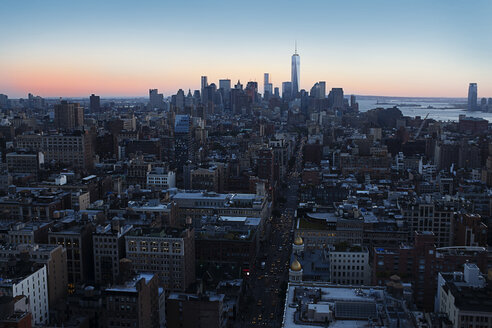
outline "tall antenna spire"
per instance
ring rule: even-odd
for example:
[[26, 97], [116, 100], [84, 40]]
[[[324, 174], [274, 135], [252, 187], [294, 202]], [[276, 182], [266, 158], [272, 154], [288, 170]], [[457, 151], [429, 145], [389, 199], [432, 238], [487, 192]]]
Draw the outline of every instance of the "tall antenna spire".
[[297, 40], [295, 40], [295, 54], [297, 54]]

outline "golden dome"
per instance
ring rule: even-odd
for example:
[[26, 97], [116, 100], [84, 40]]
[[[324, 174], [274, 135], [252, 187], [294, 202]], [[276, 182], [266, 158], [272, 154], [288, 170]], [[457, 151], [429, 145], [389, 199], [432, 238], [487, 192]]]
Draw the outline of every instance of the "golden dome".
[[291, 267], [290, 265], [292, 271], [301, 271], [302, 267], [298, 260], [296, 259], [291, 263]]
[[298, 235], [298, 237], [297, 235], [294, 241], [294, 245], [303, 245], [303, 241], [302, 237]]

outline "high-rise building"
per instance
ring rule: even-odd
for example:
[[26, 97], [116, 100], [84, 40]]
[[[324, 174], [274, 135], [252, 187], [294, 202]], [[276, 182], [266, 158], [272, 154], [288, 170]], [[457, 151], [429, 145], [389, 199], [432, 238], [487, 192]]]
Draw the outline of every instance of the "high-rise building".
[[219, 88], [223, 89], [225, 91], [229, 92], [231, 88], [231, 80], [229, 79], [222, 79], [220, 80], [219, 81]]
[[201, 76], [201, 88], [202, 90], [206, 87], [208, 86], [207, 76]]
[[344, 98], [343, 89], [341, 88], [332, 88], [328, 96], [328, 100], [330, 108], [339, 109], [343, 108], [344, 104]]
[[177, 168], [178, 173], [181, 173], [184, 166], [188, 160], [191, 160], [193, 153], [192, 154], [191, 120], [189, 115], [176, 115], [175, 122], [174, 132], [175, 142], [175, 156]]
[[247, 83], [246, 90], [245, 88], [246, 93], [251, 100], [252, 104], [257, 103], [258, 97], [258, 86], [257, 82], [250, 81]]
[[267, 91], [267, 87], [268, 89], [267, 85], [269, 84], [269, 73], [264, 73], [264, 93], [268, 92]]
[[90, 97], [90, 112], [92, 113], [99, 112], [100, 110], [100, 96], [95, 96], [97, 95], [93, 94]]
[[320, 81], [319, 83], [318, 81], [319, 89], [318, 99], [322, 99], [326, 98], [326, 82], [324, 81]]
[[236, 85], [235, 84], [235, 89], [242, 90], [243, 90], [243, 83], [242, 85], [239, 79]]
[[207, 77], [208, 76], [201, 76], [201, 100], [203, 104], [205, 102], [204, 93], [205, 88], [208, 86]]
[[30, 93], [28, 95], [28, 99], [27, 104], [29, 108], [38, 109], [42, 109], [46, 108], [46, 103], [45, 99], [39, 96], [35, 96]]
[[0, 94], [0, 109], [8, 108], [9, 106], [9, 101], [8, 96], [4, 94]]
[[175, 105], [178, 112], [178, 113], [182, 113], [184, 111], [185, 103], [185, 95], [183, 90], [181, 89], [179, 89], [175, 97], [176, 101]]
[[54, 106], [54, 116], [55, 124], [57, 128], [67, 130], [71, 130], [75, 128], [83, 126], [84, 115], [84, 111], [80, 104], [76, 103], [69, 103], [66, 101], [61, 101], [61, 103]]
[[469, 84], [468, 95], [468, 111], [473, 111], [477, 110], [477, 83], [471, 83]]
[[273, 86], [271, 82], [270, 84], [269, 77], [269, 73], [264, 73], [264, 97], [267, 97], [272, 95], [273, 91]]
[[326, 83], [327, 82], [321, 81], [314, 84], [310, 91], [310, 96], [316, 99], [324, 99], [326, 96]]
[[158, 89], [149, 89], [149, 102], [151, 107], [153, 108], [157, 108], [161, 109], [164, 107], [163, 94], [158, 93]]
[[355, 95], [351, 95], [350, 100], [350, 106], [352, 110], [358, 111], [359, 107], [359, 106], [356, 100], [356, 96]]
[[300, 57], [297, 53], [297, 45], [296, 43], [295, 53], [292, 57], [291, 76], [291, 94], [294, 99], [296, 97], [298, 92], [299, 92], [300, 74]]
[[486, 112], [487, 110], [487, 100], [484, 96], [481, 100], [480, 110], [483, 112]]
[[274, 96], [277, 98], [281, 97], [280, 96], [279, 88], [277, 87], [275, 87], [274, 90]]
[[287, 81], [282, 83], [282, 98], [287, 101], [292, 99], [292, 82]]
[[230, 108], [231, 102], [231, 80], [229, 79], [223, 79], [219, 80], [219, 89], [221, 92], [224, 105], [225, 108]]

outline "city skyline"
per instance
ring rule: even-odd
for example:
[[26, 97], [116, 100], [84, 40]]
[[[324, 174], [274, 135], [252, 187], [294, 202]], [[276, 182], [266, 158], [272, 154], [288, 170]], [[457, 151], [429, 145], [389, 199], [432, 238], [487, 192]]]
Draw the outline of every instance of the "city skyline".
[[[327, 87], [343, 87], [347, 94], [420, 97], [467, 97], [467, 84], [472, 81], [479, 84], [479, 98], [492, 96], [492, 63], [487, 59], [492, 50], [491, 36], [484, 32], [491, 29], [492, 24], [487, 16], [492, 4], [486, 1], [478, 1], [471, 5], [454, 1], [437, 1], [430, 4], [420, 0], [405, 4], [382, 1], [369, 4], [362, 1], [351, 1], [347, 4], [311, 1], [311, 5], [297, 6], [276, 2], [265, 5], [259, 2], [243, 8], [235, 4], [214, 2], [207, 6], [199, 2], [190, 2], [185, 5], [146, 1], [144, 6], [135, 7], [129, 2], [107, 2], [100, 4], [93, 1], [66, 4], [58, 1], [31, 2], [29, 6], [13, 1], [4, 1], [0, 6], [8, 14], [0, 24], [0, 36], [6, 46], [0, 52], [0, 92], [13, 98], [25, 97], [28, 92], [45, 97], [86, 97], [93, 93], [103, 96], [145, 96], [149, 88], [157, 88], [167, 96], [180, 90], [200, 90], [200, 76], [207, 75], [210, 82], [228, 78], [235, 82], [262, 81], [264, 72], [270, 73], [270, 82], [276, 87], [291, 79], [290, 58], [294, 42], [298, 40], [298, 52], [303, 58], [302, 76], [299, 88], [309, 90], [316, 81], [326, 81]], [[292, 20], [299, 22], [291, 28]]]

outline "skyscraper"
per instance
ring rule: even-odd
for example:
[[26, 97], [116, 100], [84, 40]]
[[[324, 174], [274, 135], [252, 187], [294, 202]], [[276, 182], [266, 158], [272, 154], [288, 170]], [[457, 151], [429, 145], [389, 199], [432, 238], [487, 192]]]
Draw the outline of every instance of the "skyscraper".
[[320, 81], [319, 84], [319, 93], [318, 95], [320, 99], [325, 99], [326, 97], [326, 82], [324, 81]]
[[207, 76], [201, 76], [201, 97], [202, 103], [205, 103], [205, 99], [204, 94], [205, 89], [208, 85], [207, 78]]
[[183, 90], [181, 89], [179, 89], [176, 95], [176, 103], [175, 105], [177, 109], [179, 114], [182, 114], [184, 110], [185, 106], [185, 95]]
[[231, 91], [231, 80], [229, 79], [223, 79], [219, 80], [219, 89], [222, 94], [222, 97], [225, 109], [226, 108], [230, 108], [230, 103], [231, 103], [230, 99], [231, 99], [230, 95]]
[[220, 80], [219, 81], [219, 88], [222, 89], [227, 92], [230, 92], [231, 86], [231, 80], [229, 79], [222, 79]]
[[272, 95], [273, 87], [271, 82], [270, 84], [269, 77], [269, 73], [264, 73], [264, 97], [267, 97], [267, 93], [270, 97]]
[[161, 109], [164, 107], [163, 94], [158, 93], [158, 89], [149, 89], [149, 102], [151, 107], [153, 108], [157, 108]]
[[296, 42], [295, 53], [292, 57], [291, 78], [291, 82], [292, 88], [291, 95], [294, 99], [296, 97], [299, 91], [300, 73], [300, 57], [297, 53], [297, 44]]
[[292, 92], [293, 88], [292, 86], [292, 82], [288, 81], [282, 83], [282, 98], [285, 100], [290, 101], [292, 98]]
[[93, 94], [90, 97], [90, 111], [91, 113], [95, 113], [100, 111], [100, 97]]
[[344, 106], [344, 96], [343, 89], [341, 88], [332, 88], [328, 96], [328, 102], [330, 107], [334, 109], [342, 109]]
[[245, 89], [246, 93], [250, 99], [253, 104], [258, 102], [258, 84], [257, 82], [249, 81]]
[[311, 89], [310, 93], [311, 97], [315, 98], [316, 99], [322, 99], [326, 98], [326, 84], [324, 81], [320, 81], [320, 82], [315, 83]]
[[471, 83], [469, 84], [468, 97], [468, 111], [473, 111], [477, 110], [477, 83]]

